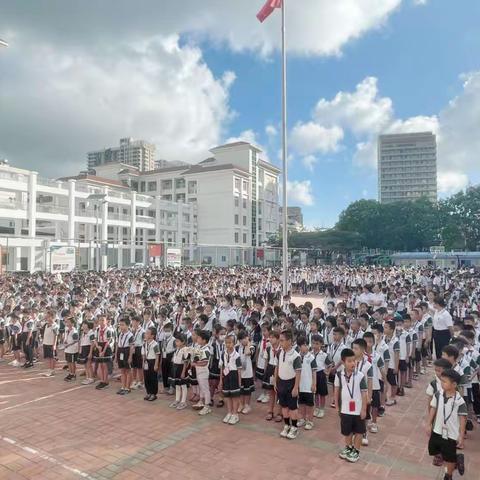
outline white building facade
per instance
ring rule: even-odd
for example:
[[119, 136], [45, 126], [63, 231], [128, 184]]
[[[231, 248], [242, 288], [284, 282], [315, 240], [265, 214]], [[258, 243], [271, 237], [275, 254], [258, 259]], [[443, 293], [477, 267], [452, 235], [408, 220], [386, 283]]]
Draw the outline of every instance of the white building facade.
[[179, 246], [190, 244], [195, 236], [196, 205], [170, 202], [158, 197], [140, 194], [125, 187], [119, 182], [88, 175], [52, 180], [42, 178], [35, 172], [0, 164], [0, 244], [2, 256], [2, 264], [6, 270], [21, 271], [47, 270], [46, 253], [50, 244], [75, 246], [77, 250], [77, 267], [84, 269], [105, 269], [111, 266], [122, 268], [141, 262], [148, 264], [148, 243], [162, 243], [166, 246]]

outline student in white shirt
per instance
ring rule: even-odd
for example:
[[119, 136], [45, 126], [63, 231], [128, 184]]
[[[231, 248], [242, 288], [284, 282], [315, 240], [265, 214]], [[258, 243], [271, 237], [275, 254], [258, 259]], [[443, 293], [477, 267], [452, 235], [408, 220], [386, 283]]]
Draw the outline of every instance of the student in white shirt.
[[223, 419], [223, 423], [233, 425], [237, 424], [239, 421], [238, 413], [239, 397], [241, 393], [241, 375], [242, 365], [240, 355], [235, 348], [235, 341], [233, 336], [227, 336], [225, 340], [225, 346], [219, 363], [221, 374], [219, 388], [221, 389], [227, 404], [227, 414]]
[[300, 427], [304, 426], [305, 430], [310, 430], [314, 427], [313, 420], [314, 398], [316, 390], [316, 375], [317, 367], [314, 354], [309, 351], [309, 346], [306, 338], [302, 336], [297, 338], [297, 347], [299, 350], [302, 362], [302, 368], [300, 378], [298, 402], [300, 419], [298, 421], [297, 426]]
[[78, 364], [85, 365], [85, 376], [86, 378], [82, 381], [82, 385], [89, 385], [95, 383], [92, 366], [93, 349], [93, 345], [95, 338], [95, 334], [93, 330], [93, 322], [88, 321], [84, 320], [81, 325], [80, 340], [79, 342], [80, 348], [78, 360]]
[[326, 399], [328, 396], [328, 386], [327, 379], [329, 366], [326, 352], [324, 350], [324, 342], [322, 336], [317, 334], [312, 337], [312, 352], [315, 358], [316, 368], [317, 366], [316, 375], [315, 408], [312, 416], [319, 418], [323, 418], [325, 414], [325, 409]]
[[43, 331], [43, 357], [48, 363], [48, 371], [43, 375], [49, 377], [54, 375], [55, 371], [55, 362], [56, 348], [59, 330], [58, 324], [55, 322], [55, 318], [52, 312], [47, 312], [45, 317], [46, 321]]
[[444, 346], [448, 345], [453, 334], [453, 321], [451, 315], [446, 309], [446, 303], [443, 298], [437, 297], [434, 301], [434, 305], [435, 313], [433, 319], [433, 341], [435, 346], [436, 358], [440, 358], [442, 355], [442, 350]]
[[443, 393], [437, 391], [434, 395], [431, 401], [429, 414], [427, 424], [427, 432], [430, 437], [428, 446], [429, 454], [433, 456], [440, 455], [445, 463], [446, 472], [443, 480], [452, 480], [453, 473], [456, 467], [461, 475], [465, 473], [464, 454], [457, 454], [457, 448], [463, 449], [466, 428], [467, 414], [467, 408], [464, 400], [457, 390], [461, 378], [460, 374], [452, 369], [444, 371], [441, 376], [441, 380]]
[[240, 355], [241, 365], [242, 363], [241, 376], [241, 395], [237, 413], [247, 414], [251, 412], [251, 394], [255, 391], [253, 371], [252, 360], [255, 354], [255, 346], [250, 343], [250, 339], [248, 334], [245, 330], [241, 330], [238, 334], [238, 339], [239, 345], [237, 346], [237, 350]]
[[141, 319], [138, 315], [133, 315], [132, 320], [133, 345], [134, 349], [131, 365], [132, 371], [132, 380], [131, 389], [138, 389], [142, 388], [144, 383], [143, 376], [144, 369], [143, 368], [142, 348], [145, 338], [145, 332], [141, 325]]
[[67, 363], [69, 373], [64, 380], [69, 382], [76, 379], [76, 364], [79, 348], [79, 337], [78, 332], [74, 326], [74, 319], [71, 317], [65, 317], [65, 326], [66, 326], [64, 338], [65, 354], [65, 359]]
[[130, 388], [132, 379], [131, 374], [131, 367], [134, 350], [134, 337], [129, 328], [130, 326], [130, 319], [125, 316], [120, 318], [119, 323], [118, 349], [116, 353], [118, 366], [121, 372], [121, 387], [116, 393], [120, 395], [125, 395], [130, 393]]
[[142, 347], [143, 369], [144, 370], [143, 375], [145, 383], [146, 395], [143, 400], [149, 401], [153, 401], [157, 399], [158, 387], [158, 374], [160, 359], [160, 350], [158, 344], [155, 340], [157, 333], [155, 327], [149, 327], [145, 332], [145, 340]]
[[350, 349], [346, 348], [342, 352], [341, 356], [344, 369], [336, 373], [335, 378], [335, 404], [341, 420], [341, 433], [345, 440], [345, 446], [339, 454], [340, 458], [344, 459], [352, 463], [358, 462], [359, 458], [363, 435], [366, 433], [366, 420], [368, 399], [367, 397], [368, 385], [363, 373], [357, 370], [357, 366], [354, 352]]

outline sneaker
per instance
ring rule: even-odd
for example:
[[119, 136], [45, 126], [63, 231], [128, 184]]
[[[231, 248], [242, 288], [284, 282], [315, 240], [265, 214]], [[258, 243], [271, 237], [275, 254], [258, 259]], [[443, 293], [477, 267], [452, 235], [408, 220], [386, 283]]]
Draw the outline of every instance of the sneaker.
[[297, 422], [297, 427], [301, 428], [301, 427], [305, 426], [306, 423], [305, 419], [299, 419]]
[[289, 431], [291, 427], [289, 425], [285, 425], [283, 429], [280, 433], [280, 436], [283, 438], [287, 438], [289, 433]]
[[443, 479], [444, 480], [452, 480], [453, 477], [447, 473], [445, 473]]
[[125, 394], [124, 393], [124, 389], [122, 388], [121, 388], [116, 392], [116, 394], [121, 395]]
[[319, 410], [320, 410], [319, 408], [315, 407], [313, 412], [313, 416], [316, 417], [318, 417]]
[[198, 413], [198, 414], [203, 416], [208, 414], [211, 413], [212, 410], [211, 409], [209, 406], [204, 406]]
[[386, 406], [393, 406], [397, 404], [396, 400], [392, 399], [388, 400], [385, 403]]
[[320, 418], [324, 418], [325, 414], [325, 413], [324, 409], [319, 409], [317, 417]]
[[464, 454], [457, 454], [457, 468], [460, 475], [463, 476], [465, 472], [465, 467]]
[[31, 362], [29, 362], [25, 364], [22, 366], [26, 369], [31, 368], [35, 365]]
[[336, 408], [335, 402], [333, 400], [330, 405], [331, 408]]
[[360, 452], [354, 448], [353, 447], [347, 455], [346, 459], [347, 461], [352, 463], [356, 463], [359, 459]]
[[201, 410], [203, 409], [205, 405], [200, 401], [199, 402], [193, 405], [192, 406], [193, 409], [197, 410]]
[[52, 370], [46, 370], [48, 371], [42, 374], [45, 377], [50, 377], [54, 376], [54, 371]]
[[182, 410], [186, 408], [187, 406], [188, 405], [184, 402], [180, 402], [180, 404], [179, 402], [176, 408], [178, 410]]
[[72, 380], [73, 376], [70, 374], [68, 374], [64, 379], [64, 381], [70, 382]]
[[269, 394], [265, 394], [261, 402], [261, 403], [265, 404], [269, 403], [270, 399], [270, 395]]
[[293, 426], [291, 426], [287, 436], [288, 439], [296, 439], [298, 435], [298, 428]]
[[103, 382], [101, 385], [100, 389], [103, 389], [108, 387], [109, 385], [109, 383]]
[[[151, 402], [156, 400], [157, 398], [157, 396], [152, 394], [151, 396], [150, 394], [147, 400], [147, 401]], [[128, 391], [127, 392], [128, 394]]]
[[223, 423], [228, 424], [230, 420], [230, 419], [232, 416], [232, 414], [228, 413], [227, 413], [225, 417], [223, 419]]
[[231, 415], [230, 419], [229, 420], [228, 424], [233, 425], [237, 424], [239, 422], [239, 418], [238, 415]]
[[348, 454], [349, 454], [352, 449], [352, 447], [350, 446], [345, 446], [339, 453], [339, 457], [342, 459], [347, 459]]
[[249, 405], [245, 405], [241, 412], [241, 413], [247, 415], [245, 414], [249, 414], [252, 410], [251, 406]]
[[384, 417], [385, 415], [385, 408], [386, 407], [382, 406], [378, 408], [378, 417]]
[[311, 421], [306, 421], [305, 426], [304, 425], [305, 430], [312, 430], [314, 426], [313, 422]]
[[259, 396], [256, 401], [260, 403], [262, 403], [264, 398], [265, 398], [265, 394], [263, 393], [260, 395]]
[[370, 426], [370, 432], [373, 433], [378, 433], [378, 427], [376, 423], [372, 423]]
[[7, 365], [10, 365], [12, 366], [15, 367], [19, 366], [19, 362], [16, 360], [14, 360]]
[[103, 388], [104, 384], [104, 382], [99, 382], [96, 386], [95, 388], [99, 390]]
[[87, 378], [85, 379], [80, 383], [83, 385], [89, 385], [95, 382], [95, 380], [91, 378]]
[[169, 388], [167, 392], [168, 395], [174, 395], [175, 391], [173, 388]]
[[364, 446], [368, 446], [369, 444], [369, 443], [368, 439], [367, 434], [363, 434], [362, 441], [362, 445]]
[[177, 406], [178, 406], [180, 402], [175, 401], [169, 404], [169, 408], [177, 408]]

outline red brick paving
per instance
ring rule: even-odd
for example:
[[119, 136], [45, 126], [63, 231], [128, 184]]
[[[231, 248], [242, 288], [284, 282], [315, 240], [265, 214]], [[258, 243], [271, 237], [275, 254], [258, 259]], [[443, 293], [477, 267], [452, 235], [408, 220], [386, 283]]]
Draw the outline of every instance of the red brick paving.
[[[427, 441], [423, 424], [425, 405], [424, 389], [429, 376], [422, 377], [397, 406], [387, 410], [387, 415], [379, 421], [380, 433], [370, 436], [370, 445], [362, 450], [361, 461], [353, 465], [339, 459], [337, 455], [340, 444], [338, 417], [329, 409], [325, 418], [316, 420], [315, 429], [310, 432], [303, 431], [295, 442], [282, 439], [278, 436], [281, 425], [265, 421], [266, 406], [256, 404], [251, 415], [242, 418], [238, 426], [224, 426], [221, 421], [225, 411], [216, 409], [213, 415], [203, 418], [190, 410], [178, 412], [167, 409], [169, 398], [161, 397], [156, 403], [143, 402], [143, 392], [138, 391], [123, 397], [114, 394], [118, 385], [114, 381], [106, 391], [97, 391], [92, 387], [64, 383], [61, 369], [53, 379], [38, 376], [46, 368], [40, 361], [34, 368], [26, 371], [0, 363], [0, 480], [112, 479], [117, 480], [160, 479], [254, 480], [357, 479], [423, 480], [442, 478], [442, 470], [432, 466], [426, 450]], [[467, 480], [480, 479], [480, 430], [477, 426], [466, 443]]]

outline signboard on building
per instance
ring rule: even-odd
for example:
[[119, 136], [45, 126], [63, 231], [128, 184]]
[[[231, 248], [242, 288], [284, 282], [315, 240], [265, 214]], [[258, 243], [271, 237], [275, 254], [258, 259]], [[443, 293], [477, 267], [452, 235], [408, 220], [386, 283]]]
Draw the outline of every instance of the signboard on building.
[[51, 273], [66, 273], [71, 271], [75, 268], [76, 264], [76, 251], [75, 247], [67, 246], [58, 246], [52, 245], [50, 248], [50, 269]]
[[166, 266], [169, 267], [180, 267], [182, 262], [182, 250], [178, 248], [167, 248], [166, 255]]
[[151, 258], [161, 257], [163, 254], [163, 245], [161, 244], [149, 244], [148, 247], [148, 256]]

